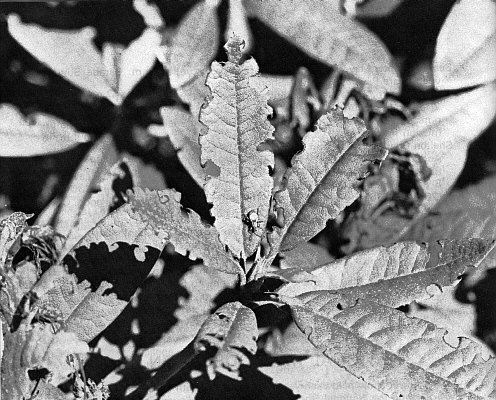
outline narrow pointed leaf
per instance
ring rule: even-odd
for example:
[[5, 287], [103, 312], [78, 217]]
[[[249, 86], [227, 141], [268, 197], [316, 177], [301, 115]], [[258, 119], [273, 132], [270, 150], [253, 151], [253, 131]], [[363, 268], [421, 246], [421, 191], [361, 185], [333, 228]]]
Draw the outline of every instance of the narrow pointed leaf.
[[84, 204], [90, 195], [93, 188], [105, 173], [118, 161], [119, 157], [117, 150], [110, 135], [103, 135], [92, 147], [83, 160], [74, 174], [62, 201], [56, 220], [54, 227], [57, 233], [67, 236], [77, 222], [79, 215]]
[[239, 379], [239, 367], [243, 364], [249, 364], [249, 359], [245, 352], [255, 355], [257, 348], [257, 344], [258, 332], [255, 314], [252, 310], [238, 302], [228, 303], [221, 307], [211, 316], [204, 322], [195, 339], [195, 346], [198, 350], [202, 350], [212, 346], [218, 348], [216, 355], [207, 363], [207, 370], [212, 379], [217, 372], [226, 375], [235, 379]]
[[120, 105], [122, 98], [117, 93], [109, 80], [99, 52], [93, 42], [96, 33], [94, 29], [90, 27], [70, 31], [64, 30], [50, 30], [34, 24], [23, 24], [17, 15], [11, 14], [8, 18], [8, 25], [9, 33], [28, 51], [41, 62], [78, 87], [98, 96], [106, 97], [116, 105]]
[[171, 84], [173, 88], [177, 89], [186, 84], [202, 73], [209, 65], [214, 58], [217, 52], [219, 44], [218, 40], [219, 34], [217, 11], [217, 6], [216, 2], [208, 1], [201, 1], [193, 7], [181, 22], [173, 40], [169, 55], [166, 55], [166, 66], [169, 72]]
[[494, 106], [496, 99], [496, 85], [492, 83], [462, 94], [451, 96], [435, 102], [426, 103], [421, 106], [413, 119], [386, 133], [382, 140], [382, 144], [388, 148], [398, 147], [398, 149], [421, 155], [433, 173], [423, 187], [426, 196], [420, 206], [418, 216], [422, 215], [436, 204], [448, 191], [455, 182], [465, 163], [468, 147], [471, 141], [478, 137], [490, 124], [496, 113]]
[[79, 132], [72, 126], [59, 118], [43, 113], [37, 113], [31, 114], [28, 119], [13, 106], [9, 104], [2, 104], [0, 107], [0, 157], [29, 157], [47, 155], [62, 152], [70, 149], [82, 143], [88, 142], [91, 138], [88, 134]]
[[384, 95], [387, 92], [398, 94], [401, 87], [399, 76], [393, 65], [392, 59], [384, 45], [368, 29], [347, 17], [340, 14], [334, 2], [324, 2], [317, 0], [302, 2], [297, 2], [290, 0], [251, 0], [248, 2], [251, 13], [312, 57], [349, 73], [369, 85], [381, 89]]
[[492, 0], [462, 0], [455, 3], [442, 28], [437, 39], [433, 64], [435, 89], [442, 90], [450, 90], [464, 88], [490, 82], [496, 79], [496, 58], [494, 50], [496, 46], [496, 3]]
[[438, 256], [438, 248], [414, 242], [402, 242], [389, 247], [380, 247], [362, 251], [325, 265], [311, 268], [300, 267], [283, 270], [273, 273], [290, 282], [278, 291], [282, 295], [294, 296], [311, 291], [331, 291], [341, 294], [348, 304], [354, 304], [355, 300], [365, 298], [387, 306], [396, 307], [431, 297], [430, 286], [435, 285], [441, 289], [453, 285], [459, 281], [459, 277], [471, 267], [475, 267], [494, 248], [494, 240], [466, 239], [464, 240], [440, 241], [441, 251]]
[[285, 225], [283, 229], [277, 229], [271, 237], [271, 241], [277, 250], [284, 251], [291, 249], [313, 237], [324, 228], [327, 221], [336, 218], [340, 212], [358, 198], [359, 193], [355, 187], [364, 176], [368, 163], [386, 158], [387, 151], [376, 145], [369, 146], [362, 143], [365, 126], [359, 119], [350, 120], [344, 117], [342, 111], [334, 110], [321, 117], [318, 121], [316, 130], [307, 134], [303, 140], [305, 146], [304, 151], [293, 158], [292, 165], [287, 174], [287, 189], [276, 193], [277, 207], [284, 210]]
[[[213, 204], [211, 212], [215, 219], [215, 226], [219, 232], [221, 241], [227, 245], [235, 255], [249, 256], [256, 250], [261, 239], [261, 229], [266, 221], [273, 182], [268, 170], [274, 166], [274, 156], [270, 151], [257, 151], [257, 146], [272, 137], [273, 128], [266, 117], [272, 112], [265, 95], [250, 87], [248, 79], [258, 73], [258, 66], [253, 59], [240, 63], [242, 42], [234, 35], [226, 45], [229, 61], [224, 65], [214, 62], [206, 83], [212, 91], [212, 97], [207, 106], [201, 110], [200, 121], [207, 126], [208, 131], [200, 137], [202, 156], [202, 164], [209, 160], [220, 168], [220, 175], [209, 179], [205, 186], [206, 199]], [[251, 213], [257, 213], [257, 227], [250, 227], [243, 220]]]
[[483, 347], [465, 338], [460, 338], [457, 345], [449, 345], [446, 338], [447, 331], [420, 319], [409, 317], [400, 311], [370, 301], [360, 300], [353, 307], [342, 309], [339, 295], [320, 292], [313, 292], [288, 300], [297, 325], [306, 333], [310, 341], [335, 363], [392, 398], [421, 399], [494, 399], [496, 395], [495, 379], [496, 375], [496, 362], [494, 356], [486, 360], [483, 356]]

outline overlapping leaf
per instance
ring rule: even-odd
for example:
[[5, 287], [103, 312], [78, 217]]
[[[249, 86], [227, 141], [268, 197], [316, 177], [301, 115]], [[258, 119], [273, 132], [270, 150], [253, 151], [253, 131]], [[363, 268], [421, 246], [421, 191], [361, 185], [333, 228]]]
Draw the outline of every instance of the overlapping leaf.
[[24, 24], [17, 15], [10, 15], [8, 19], [9, 33], [27, 50], [41, 62], [78, 87], [98, 96], [105, 97], [115, 104], [120, 105], [125, 97], [153, 66], [156, 57], [155, 52], [161, 42], [161, 35], [155, 30], [151, 28], [146, 28], [140, 37], [131, 43], [127, 49], [120, 48], [113, 45], [106, 45], [103, 56], [92, 41], [96, 34], [94, 28], [88, 27], [77, 30], [50, 30], [34, 24]]
[[164, 63], [169, 72], [170, 80], [172, 87], [177, 89], [194, 79], [207, 69], [210, 63], [214, 58], [218, 50], [219, 24], [217, 14], [218, 1], [204, 0], [195, 5], [183, 19], [173, 39], [171, 48], [166, 50], [169, 54], [165, 55]]
[[494, 358], [484, 359], [482, 347], [466, 338], [461, 338], [457, 346], [451, 346], [445, 339], [447, 331], [420, 319], [408, 317], [400, 311], [370, 301], [360, 300], [352, 307], [342, 309], [340, 295], [327, 292], [314, 292], [299, 296], [297, 300], [288, 299], [296, 322], [300, 328], [308, 335], [309, 340], [334, 362], [356, 376], [393, 398], [419, 399], [423, 398], [450, 399], [460, 398], [481, 399], [496, 398], [495, 380], [496, 374], [496, 363]]
[[63, 261], [69, 268], [70, 275], [60, 266], [51, 267], [41, 278], [33, 290], [40, 299], [39, 305], [49, 305], [61, 311], [65, 329], [77, 333], [82, 340], [89, 341], [115, 319], [124, 308], [135, 291], [148, 274], [164, 246], [168, 243], [173, 243], [176, 251], [193, 259], [202, 258], [206, 265], [234, 275], [242, 270], [219, 241], [215, 229], [202, 224], [199, 216], [191, 211], [187, 214], [183, 213], [179, 201], [180, 197], [178, 193], [170, 190], [152, 191], [136, 188], [134, 193], [129, 193], [129, 203], [120, 207], [102, 220], [90, 231], [82, 239]]
[[383, 44], [369, 31], [358, 23], [340, 14], [333, 2], [324, 2], [317, 0], [302, 2], [295, 2], [291, 0], [269, 0], [263, 1], [251, 0], [248, 2], [251, 13], [311, 56], [319, 60], [349, 73], [373, 87], [380, 88], [382, 92], [399, 93], [401, 85], [399, 76], [393, 65], [391, 57]]
[[5, 271], [5, 264], [8, 258], [12, 259], [17, 251], [19, 246], [19, 243], [12, 251], [12, 247], [20, 240], [23, 230], [27, 225], [26, 221], [33, 215], [27, 215], [21, 212], [15, 212], [0, 221], [0, 271]]
[[13, 106], [9, 104], [2, 104], [0, 107], [0, 157], [28, 157], [52, 154], [68, 150], [82, 143], [86, 143], [91, 139], [88, 134], [79, 132], [69, 124], [60, 119], [50, 115], [42, 113], [31, 114], [28, 119]]
[[281, 295], [297, 296], [302, 293], [313, 291], [331, 291], [343, 295], [343, 304], [353, 305], [356, 300], [365, 298], [388, 306], [395, 307], [428, 298], [432, 295], [429, 291], [431, 284], [441, 288], [453, 285], [458, 281], [460, 276], [472, 266], [477, 266], [480, 262], [494, 246], [494, 240], [473, 239], [441, 241], [441, 253], [437, 254], [437, 245], [432, 247], [414, 242], [401, 242], [390, 247], [380, 247], [362, 251], [322, 266], [291, 268], [272, 273], [291, 283], [278, 290]]
[[195, 340], [195, 347], [200, 350], [212, 346], [219, 349], [207, 366], [207, 370], [212, 379], [217, 372], [239, 380], [239, 367], [243, 364], [249, 364], [249, 360], [244, 351], [254, 355], [257, 349], [256, 343], [258, 336], [258, 332], [255, 314], [252, 310], [238, 302], [228, 303], [221, 307], [210, 317], [206, 320], [200, 329]]
[[469, 144], [486, 129], [495, 116], [496, 84], [490, 84], [465, 93], [449, 97], [435, 102], [423, 104], [412, 120], [386, 133], [382, 139], [382, 144], [388, 148], [397, 147], [402, 150], [421, 155], [432, 171], [432, 175], [423, 187], [426, 196], [419, 208], [418, 217], [434, 206], [451, 187], [457, 178], [464, 165]]
[[439, 90], [448, 90], [464, 88], [490, 82], [496, 79], [496, 59], [494, 51], [496, 47], [496, 3], [492, 0], [461, 0], [454, 4], [438, 36], [433, 64], [435, 87]]
[[358, 198], [359, 193], [354, 186], [364, 177], [367, 164], [385, 158], [387, 151], [375, 145], [368, 146], [362, 143], [365, 128], [363, 123], [356, 119], [350, 120], [344, 117], [342, 111], [336, 110], [328, 113], [319, 119], [316, 130], [307, 134], [303, 140], [305, 147], [304, 151], [293, 158], [292, 166], [287, 175], [287, 188], [276, 194], [277, 207], [284, 209], [285, 225], [283, 229], [277, 229], [271, 237], [272, 245], [280, 251], [288, 250], [310, 239], [325, 227], [326, 221], [337, 217], [340, 212]]
[[[208, 131], [200, 137], [203, 164], [209, 159], [220, 168], [220, 175], [209, 179], [205, 186], [205, 193], [208, 201], [213, 204], [211, 212], [215, 219], [215, 226], [219, 232], [221, 241], [227, 245], [235, 255], [249, 256], [256, 250], [261, 239], [261, 229], [267, 220], [269, 204], [273, 182], [268, 170], [274, 165], [274, 155], [268, 151], [259, 151], [256, 147], [271, 137], [273, 129], [266, 117], [271, 111], [265, 95], [250, 87], [249, 78], [258, 72], [258, 66], [253, 59], [240, 63], [242, 42], [234, 35], [226, 45], [229, 60], [224, 66], [216, 62], [212, 63], [212, 72], [208, 75], [207, 83], [213, 94], [208, 106], [201, 110], [200, 121], [208, 127]], [[242, 221], [254, 212], [257, 216], [256, 226], [250, 226]]]

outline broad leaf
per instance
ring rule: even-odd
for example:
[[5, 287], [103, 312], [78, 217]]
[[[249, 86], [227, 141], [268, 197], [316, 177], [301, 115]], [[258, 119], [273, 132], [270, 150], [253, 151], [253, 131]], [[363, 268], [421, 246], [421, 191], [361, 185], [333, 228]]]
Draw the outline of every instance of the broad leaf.
[[114, 89], [102, 62], [101, 55], [93, 42], [96, 32], [94, 28], [88, 27], [77, 30], [68, 31], [58, 30], [50, 30], [34, 24], [24, 24], [17, 15], [12, 14], [8, 18], [9, 33], [28, 51], [41, 62], [78, 87], [99, 96], [108, 98], [112, 102], [117, 105], [121, 104], [122, 99]]
[[257, 323], [255, 315], [252, 310], [238, 302], [228, 303], [221, 307], [210, 317], [204, 322], [195, 339], [195, 346], [199, 351], [211, 347], [216, 347], [218, 350], [214, 357], [207, 364], [207, 371], [212, 380], [217, 372], [226, 375], [235, 379], [239, 379], [239, 367], [243, 364], [249, 364], [249, 359], [245, 352], [255, 355], [257, 348], [256, 342], [258, 337]]
[[439, 90], [450, 90], [464, 88], [490, 82], [496, 79], [496, 59], [494, 51], [496, 47], [496, 2], [492, 0], [462, 0], [455, 3], [442, 28], [437, 39], [434, 59], [433, 63], [435, 88]]
[[164, 62], [169, 72], [170, 81], [173, 88], [177, 89], [199, 76], [209, 65], [214, 58], [218, 50], [219, 24], [217, 14], [217, 1], [206, 0], [200, 2], [193, 7], [181, 22], [177, 31], [173, 39], [172, 46], [165, 51], [170, 53], [166, 54]]
[[365, 126], [359, 119], [350, 120], [344, 117], [342, 111], [336, 110], [323, 115], [318, 121], [316, 130], [308, 133], [303, 140], [305, 150], [293, 158], [292, 165], [287, 174], [287, 188], [275, 194], [277, 207], [283, 209], [285, 225], [283, 229], [276, 229], [270, 238], [274, 248], [280, 251], [287, 251], [308, 240], [324, 228], [327, 221], [336, 218], [340, 212], [358, 198], [359, 193], [355, 187], [365, 175], [368, 163], [386, 158], [387, 151], [376, 145], [369, 146], [362, 143]]
[[[47, 324], [37, 323], [31, 326], [31, 316], [24, 320], [16, 331], [5, 333], [5, 351], [2, 363], [2, 396], [9, 399], [18, 399], [29, 398], [35, 389], [36, 381], [30, 379], [27, 371], [45, 368], [52, 374], [53, 382], [60, 382], [75, 371], [66, 361], [66, 357], [71, 354], [83, 354], [89, 351], [88, 345], [77, 338], [76, 334], [63, 331], [54, 332], [51, 325]], [[65, 398], [63, 392], [51, 385], [41, 381], [39, 399], [44, 400], [57, 400]]]
[[465, 338], [460, 338], [456, 346], [449, 345], [446, 340], [447, 331], [423, 320], [407, 316], [400, 311], [370, 301], [360, 300], [352, 307], [343, 309], [340, 304], [341, 296], [327, 292], [315, 292], [299, 296], [298, 300], [288, 299], [296, 324], [307, 334], [310, 341], [334, 362], [356, 376], [393, 398], [419, 399], [423, 398], [442, 399], [469, 398], [482, 400], [496, 396], [495, 378], [496, 374], [496, 363], [494, 358], [483, 359], [483, 347]]
[[66, 237], [77, 222], [79, 215], [84, 204], [90, 195], [93, 188], [101, 178], [118, 160], [119, 156], [116, 148], [110, 135], [103, 135], [92, 147], [83, 160], [74, 174], [64, 197], [58, 213], [54, 227], [57, 232]]
[[388, 148], [396, 147], [401, 150], [421, 155], [433, 173], [423, 187], [426, 196], [420, 206], [417, 217], [423, 214], [434, 206], [448, 191], [456, 180], [464, 165], [469, 144], [486, 129], [495, 116], [496, 84], [490, 84], [462, 94], [451, 96], [435, 102], [423, 104], [412, 120], [386, 133], [382, 139], [382, 144]]
[[[267, 219], [273, 181], [269, 173], [274, 164], [274, 155], [266, 150], [260, 152], [256, 147], [272, 137], [273, 128], [267, 118], [271, 111], [265, 95], [250, 87], [248, 79], [258, 73], [258, 66], [253, 59], [240, 63], [242, 42], [234, 35], [226, 45], [229, 61], [224, 65], [214, 62], [206, 83], [212, 91], [212, 97], [206, 107], [201, 110], [200, 121], [208, 127], [208, 131], [200, 137], [203, 164], [209, 159], [220, 168], [220, 176], [210, 177], [205, 186], [205, 193], [208, 201], [213, 204], [211, 213], [215, 218], [215, 226], [219, 232], [220, 240], [229, 247], [235, 255], [249, 256], [255, 251], [261, 241], [262, 231]], [[244, 221], [252, 215], [256, 216], [255, 227]]]
[[120, 207], [102, 220], [90, 231], [84, 237], [64, 259], [69, 271], [69, 275], [61, 265], [50, 268], [41, 278], [33, 290], [40, 299], [39, 304], [54, 307], [61, 311], [65, 329], [77, 333], [82, 340], [89, 341], [113, 321], [122, 311], [140, 284], [147, 276], [163, 248], [168, 243], [173, 244], [176, 251], [193, 259], [202, 258], [205, 265], [233, 274], [241, 273], [241, 268], [219, 242], [217, 233], [214, 228], [203, 225], [198, 215], [191, 211], [184, 215], [179, 202], [180, 197], [177, 192], [166, 190], [156, 192], [136, 188], [134, 193], [128, 192], [130, 202]]
[[[496, 237], [496, 178], [493, 176], [473, 185], [452, 192], [427, 214], [411, 227], [409, 231], [402, 237], [406, 240], [414, 240], [429, 241], [442, 236], [458, 239], [469, 237], [479, 237], [489, 239]], [[487, 264], [491, 265], [494, 261], [494, 251], [487, 257]]]
[[39, 156], [62, 152], [70, 149], [82, 143], [86, 143], [91, 139], [88, 134], [79, 132], [69, 124], [59, 118], [43, 113], [36, 113], [32, 114], [27, 118], [13, 106], [9, 104], [2, 104], [0, 107], [0, 157], [26, 157]]
[[251, 0], [248, 2], [251, 13], [311, 56], [329, 65], [335, 66], [341, 70], [350, 74], [369, 85], [380, 89], [384, 93], [389, 92], [395, 94], [399, 93], [401, 87], [399, 75], [393, 65], [391, 57], [383, 44], [366, 28], [345, 16], [340, 15], [333, 2], [324, 2], [317, 0], [302, 2], [295, 2], [291, 0]]
[[93, 42], [96, 32], [92, 27], [86, 27], [79, 30], [50, 30], [34, 24], [24, 24], [17, 15], [10, 15], [8, 19], [9, 33], [27, 50], [41, 62], [78, 87], [95, 95], [107, 98], [116, 105], [120, 105], [124, 99], [136, 85], [152, 68], [155, 62], [157, 49], [161, 41], [161, 34], [151, 28], [146, 28], [140, 37], [135, 40], [125, 49], [121, 46], [106, 43], [103, 47], [103, 55], [98, 49]]
[[441, 241], [441, 251], [438, 256], [438, 246], [431, 247], [413, 242], [401, 242], [390, 247], [380, 247], [359, 252], [322, 266], [308, 268], [304, 267], [281, 270], [271, 274], [280, 277], [290, 283], [278, 290], [281, 295], [297, 296], [302, 293], [313, 291], [330, 291], [340, 294], [347, 305], [352, 305], [358, 299], [368, 299], [387, 306], [396, 307], [410, 303], [415, 300], [422, 300], [430, 297], [431, 284], [440, 289], [450, 286], [458, 282], [460, 276], [472, 266], [476, 267], [494, 246], [494, 240], [466, 239], [464, 240]]

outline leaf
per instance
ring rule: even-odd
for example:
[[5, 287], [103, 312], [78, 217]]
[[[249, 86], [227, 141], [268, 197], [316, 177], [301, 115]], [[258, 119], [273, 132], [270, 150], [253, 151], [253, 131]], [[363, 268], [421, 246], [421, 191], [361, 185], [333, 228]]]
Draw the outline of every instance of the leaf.
[[401, 85], [398, 73], [393, 65], [392, 59], [384, 45], [366, 28], [345, 16], [340, 15], [333, 2], [325, 3], [317, 0], [302, 2], [295, 2], [291, 0], [268, 0], [264, 1], [250, 0], [248, 6], [252, 14], [312, 57], [329, 65], [335, 66], [341, 70], [351, 74], [368, 85], [379, 88], [383, 91], [383, 96], [387, 92], [396, 94], [400, 92]]
[[208, 175], [215, 176], [219, 175], [218, 167], [211, 163], [207, 163], [203, 168], [200, 162], [201, 154], [201, 149], [198, 143], [199, 139], [198, 122], [195, 123], [194, 117], [189, 113], [177, 107], [170, 107], [162, 107], [160, 110], [164, 125], [161, 130], [162, 134], [168, 136], [171, 141], [174, 148], [178, 151], [177, 155], [180, 161], [186, 170], [201, 187], [205, 184]]
[[[496, 200], [495, 196], [496, 190], [496, 177], [492, 176], [476, 184], [452, 192], [439, 202], [437, 206], [414, 224], [403, 236], [404, 240], [416, 240], [429, 241], [441, 235], [456, 239], [467, 237], [479, 237], [489, 239], [496, 237]], [[495, 255], [493, 251], [483, 263], [490, 264], [494, 261]]]
[[323, 352], [325, 356], [354, 375], [393, 398], [420, 399], [424, 398], [447, 399], [463, 398], [478, 399], [494, 398], [496, 391], [494, 384], [496, 373], [496, 364], [493, 356], [486, 361], [482, 355], [482, 347], [466, 338], [461, 338], [455, 347], [445, 341], [447, 331], [420, 319], [408, 317], [400, 311], [370, 301], [360, 300], [352, 307], [339, 310], [340, 296], [326, 292], [314, 292], [299, 296], [298, 300], [288, 300], [296, 322], [312, 343]]
[[[496, 99], [496, 84], [490, 84], [459, 95], [450, 96], [444, 99], [430, 103], [424, 103], [412, 120], [386, 133], [381, 140], [383, 145], [388, 148], [395, 148], [421, 155], [433, 173], [423, 188], [426, 196], [420, 205], [417, 217], [422, 215], [436, 204], [447, 192], [455, 182], [464, 165], [469, 144], [487, 128], [496, 114], [494, 107]], [[446, 237], [443, 233], [440, 237]]]
[[66, 237], [77, 222], [79, 215], [84, 204], [88, 198], [92, 189], [101, 178], [118, 160], [119, 156], [111, 135], [103, 135], [92, 147], [83, 160], [74, 174], [62, 201], [54, 226], [55, 230]]
[[249, 26], [247, 13], [242, 0], [229, 0], [228, 19], [227, 26], [224, 35], [225, 40], [228, 41], [231, 35], [235, 34], [243, 40], [244, 46], [242, 50], [244, 54], [249, 53], [253, 46], [253, 37]]
[[431, 297], [430, 289], [432, 285], [441, 290], [458, 282], [462, 274], [466, 272], [470, 266], [476, 267], [480, 262], [494, 247], [494, 240], [472, 239], [440, 241], [441, 253], [437, 254], [437, 246], [432, 249], [427, 245], [410, 242], [402, 242], [389, 247], [379, 247], [363, 251], [319, 267], [304, 268], [305, 266], [272, 272], [272, 275], [279, 276], [290, 283], [278, 290], [281, 295], [293, 296], [312, 291], [331, 291], [342, 296], [346, 304], [353, 304], [358, 299], [366, 299], [392, 307], [396, 307]]
[[102, 58], [108, 74], [112, 86], [122, 98], [125, 98], [153, 67], [156, 60], [156, 54], [162, 39], [162, 35], [154, 29], [150, 28], [146, 28], [138, 38], [131, 42], [127, 48], [117, 44], [109, 43], [104, 43], [102, 50]]
[[99, 52], [93, 42], [96, 32], [94, 28], [88, 27], [77, 30], [50, 30], [34, 24], [26, 24], [21, 22], [20, 17], [12, 13], [8, 18], [8, 29], [13, 38], [17, 41], [29, 52], [42, 63], [46, 65], [58, 74], [81, 89], [86, 90], [96, 95], [107, 98], [116, 105], [121, 105], [122, 98], [116, 93], [109, 80]]
[[[26, 221], [34, 215], [32, 214], [25, 214], [22, 212], [14, 212], [7, 217], [0, 220], [0, 271], [4, 272], [10, 267], [10, 263], [17, 252], [19, 248], [19, 242], [24, 229], [27, 225]], [[9, 261], [9, 262], [6, 269], [6, 262]]]
[[202, 325], [195, 340], [195, 346], [198, 352], [211, 346], [218, 348], [216, 355], [207, 363], [207, 371], [212, 380], [217, 372], [235, 379], [239, 379], [239, 368], [242, 364], [249, 365], [249, 359], [245, 352], [255, 355], [257, 348], [256, 342], [258, 337], [258, 333], [256, 317], [252, 310], [238, 302], [228, 303], [221, 307], [211, 316]]
[[496, 46], [496, 3], [492, 0], [460, 0], [454, 4], [438, 36], [433, 64], [434, 72], [434, 83], [437, 90], [450, 90], [464, 88], [490, 82], [496, 79], [496, 59], [493, 51]]
[[48, 155], [65, 151], [75, 147], [79, 144], [88, 142], [91, 138], [88, 134], [79, 132], [69, 124], [62, 120], [53, 116], [42, 113], [33, 113], [27, 118], [12, 105], [8, 104], [0, 104], [0, 157], [27, 157]]
[[356, 16], [360, 18], [377, 18], [389, 16], [402, 4], [404, 0], [371, 0], [362, 3], [358, 2], [356, 12]]
[[183, 19], [173, 39], [169, 54], [165, 56], [165, 63], [168, 70], [171, 84], [173, 88], [177, 89], [191, 81], [207, 69], [210, 63], [214, 58], [217, 52], [219, 43], [218, 41], [219, 33], [217, 11], [218, 2], [205, 0], [195, 5]]
[[293, 249], [281, 254], [280, 264], [282, 269], [295, 268], [306, 266], [316, 266], [328, 263], [335, 259], [329, 253], [327, 249], [319, 245], [312, 243], [306, 242]]
[[271, 244], [279, 251], [287, 251], [310, 239], [325, 227], [327, 220], [336, 218], [340, 212], [358, 198], [359, 194], [355, 187], [364, 176], [368, 163], [386, 158], [387, 151], [375, 145], [369, 146], [362, 143], [365, 126], [359, 119], [350, 120], [344, 117], [342, 111], [334, 110], [319, 118], [316, 130], [305, 135], [303, 142], [305, 147], [302, 153], [296, 155], [292, 161], [292, 165], [287, 174], [287, 188], [275, 194], [277, 207], [284, 210], [285, 227], [281, 229], [276, 228], [271, 237]]
[[[31, 326], [32, 314], [24, 320], [16, 331], [5, 333], [5, 352], [2, 364], [2, 394], [5, 398], [14, 399], [30, 398], [35, 388], [36, 381], [30, 379], [27, 371], [46, 368], [52, 375], [53, 382], [59, 382], [75, 371], [66, 361], [66, 357], [71, 354], [83, 354], [89, 352], [89, 346], [77, 338], [75, 334], [62, 331], [54, 333], [52, 326], [38, 323]], [[54, 386], [41, 382], [42, 393], [40, 393], [40, 398], [57, 400], [65, 398], [62, 393]]]
[[[216, 62], [212, 62], [212, 70], [206, 81], [212, 92], [212, 97], [207, 106], [201, 110], [200, 121], [208, 127], [208, 131], [200, 135], [200, 142], [202, 154], [202, 164], [209, 160], [220, 168], [220, 175], [209, 179], [205, 185], [206, 200], [213, 204], [211, 213], [215, 218], [214, 225], [219, 232], [220, 240], [229, 247], [235, 255], [250, 256], [257, 248], [261, 240], [261, 230], [265, 225], [268, 215], [269, 204], [273, 182], [268, 170], [274, 166], [274, 155], [268, 151], [258, 151], [257, 146], [272, 137], [273, 128], [267, 118], [271, 111], [267, 103], [267, 97], [249, 86], [249, 78], [258, 72], [258, 67], [253, 58], [240, 64], [242, 42], [234, 35], [225, 46], [229, 61], [223, 66]], [[257, 213], [257, 227], [250, 227], [243, 221], [251, 213]]]

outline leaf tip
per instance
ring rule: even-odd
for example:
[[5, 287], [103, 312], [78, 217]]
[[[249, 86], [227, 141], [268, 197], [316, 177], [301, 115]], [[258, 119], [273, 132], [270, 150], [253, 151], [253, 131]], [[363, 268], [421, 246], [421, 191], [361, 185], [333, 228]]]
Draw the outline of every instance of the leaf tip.
[[233, 33], [224, 47], [226, 49], [229, 61], [238, 65], [243, 54], [242, 50], [245, 46], [245, 41], [240, 37]]

